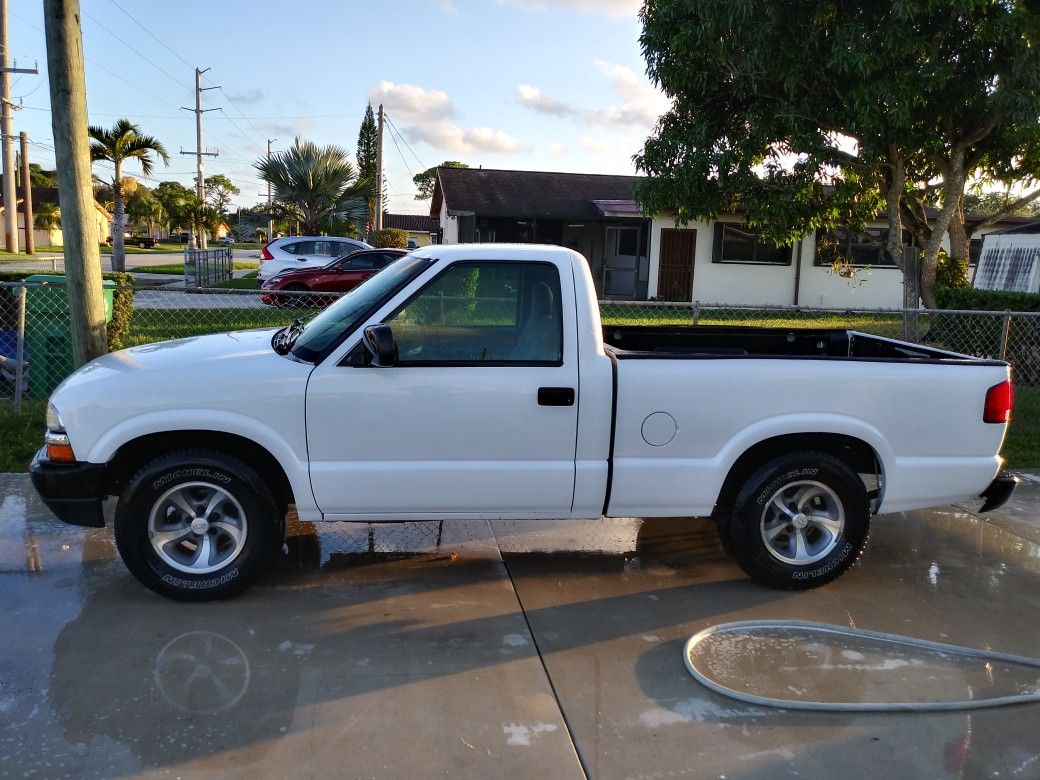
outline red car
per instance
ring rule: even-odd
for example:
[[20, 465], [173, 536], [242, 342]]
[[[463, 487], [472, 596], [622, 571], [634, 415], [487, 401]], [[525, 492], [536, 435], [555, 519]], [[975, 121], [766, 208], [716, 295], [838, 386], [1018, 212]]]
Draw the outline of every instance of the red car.
[[[277, 295], [276, 292], [286, 293], [301, 292], [347, 292], [405, 254], [408, 250], [396, 249], [370, 249], [357, 251], [317, 268], [306, 268], [284, 271], [263, 282], [261, 297], [262, 302], [269, 305], [285, 305], [290, 302], [299, 305], [327, 305], [335, 297]], [[299, 300], [293, 301], [294, 296]]]

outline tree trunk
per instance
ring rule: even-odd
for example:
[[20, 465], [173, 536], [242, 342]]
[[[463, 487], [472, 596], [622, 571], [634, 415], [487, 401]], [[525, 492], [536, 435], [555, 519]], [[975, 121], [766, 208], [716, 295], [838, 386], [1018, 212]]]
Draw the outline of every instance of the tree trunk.
[[904, 163], [898, 151], [893, 145], [889, 147], [888, 156], [890, 171], [887, 190], [885, 194], [886, 202], [886, 209], [889, 225], [889, 229], [886, 250], [891, 260], [899, 269], [903, 270], [902, 211], [902, 200], [904, 192], [906, 177]]
[[943, 184], [943, 204], [931, 229], [931, 234], [924, 248], [921, 272], [921, 297], [927, 309], [936, 308], [934, 293], [938, 257], [942, 241], [948, 230], [952, 219], [962, 199], [965, 179], [964, 162], [964, 148], [955, 146], [948, 161], [942, 166]]
[[970, 250], [969, 237], [965, 223], [965, 214], [962, 194], [950, 223], [949, 229], [950, 247], [950, 257], [955, 260], [969, 261]]
[[116, 272], [125, 272], [125, 251], [124, 228], [125, 215], [121, 179], [121, 162], [115, 161], [115, 177], [113, 182], [114, 202], [114, 214], [112, 232], [112, 270]]

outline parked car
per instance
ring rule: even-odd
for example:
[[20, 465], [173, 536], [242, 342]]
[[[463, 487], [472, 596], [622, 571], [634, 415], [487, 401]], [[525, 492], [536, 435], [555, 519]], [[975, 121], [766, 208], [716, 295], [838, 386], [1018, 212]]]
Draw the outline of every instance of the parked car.
[[218, 239], [217, 243], [226, 246], [232, 246], [235, 242], [234, 236], [228, 235]]
[[[126, 235], [124, 238], [124, 246], [132, 246], [136, 245], [140, 248], [153, 248], [157, 246], [159, 242], [155, 237], [147, 235]], [[113, 243], [113, 236], [107, 236], [106, 243], [111, 246]]]
[[[279, 291], [284, 293], [315, 292], [348, 292], [379, 271], [406, 254], [407, 250], [395, 249], [371, 249], [357, 251], [318, 268], [300, 268], [283, 271], [263, 282], [261, 297], [262, 302], [269, 305], [285, 304], [292, 296], [274, 294]], [[304, 300], [320, 305], [327, 305], [335, 298], [323, 296], [309, 296]]]
[[872, 515], [984, 498], [981, 512], [1000, 506], [1014, 489], [1016, 478], [1000, 474], [1000, 450], [1012, 406], [1008, 364], [842, 329], [602, 325], [587, 259], [563, 247], [482, 244], [428, 247], [410, 253], [346, 294], [307, 323], [138, 346], [95, 360], [65, 379], [49, 400], [45, 443], [31, 465], [32, 482], [48, 507], [62, 520], [78, 525], [103, 526], [102, 499], [115, 494], [115, 542], [128, 568], [147, 588], [189, 602], [228, 597], [247, 588], [283, 543], [287, 507], [294, 504], [300, 520], [380, 521], [474, 519], [714, 516], [725, 547], [748, 574], [766, 586], [794, 590], [825, 584], [849, 569], [865, 546]]
[[273, 239], [262, 247], [260, 257], [260, 266], [256, 277], [262, 281], [268, 279], [284, 270], [321, 267], [336, 258], [344, 256], [360, 249], [372, 249], [367, 243], [347, 238], [320, 236], [315, 237], [301, 236], [292, 236]]

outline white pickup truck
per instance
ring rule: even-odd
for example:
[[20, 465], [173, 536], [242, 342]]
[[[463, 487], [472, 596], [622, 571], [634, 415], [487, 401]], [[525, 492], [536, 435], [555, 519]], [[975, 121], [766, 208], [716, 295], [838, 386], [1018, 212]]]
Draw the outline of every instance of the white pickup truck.
[[603, 329], [587, 260], [575, 252], [555, 246], [489, 245], [427, 246], [398, 260], [307, 322], [281, 328], [195, 337], [127, 349], [95, 360], [72, 374], [50, 398], [45, 444], [31, 466], [34, 484], [46, 503], [65, 522], [101, 527], [103, 497], [118, 496], [114, 535], [124, 562], [143, 584], [162, 594], [185, 601], [224, 598], [244, 590], [282, 543], [287, 509], [293, 503], [301, 520], [388, 521], [451, 519], [714, 516], [724, 546], [750, 576], [769, 586], [798, 590], [830, 582], [851, 566], [865, 545], [872, 514], [947, 504], [980, 496], [989, 510], [1005, 501], [1015, 485], [998, 455], [1011, 409], [1008, 365], [845, 330], [609, 326]]

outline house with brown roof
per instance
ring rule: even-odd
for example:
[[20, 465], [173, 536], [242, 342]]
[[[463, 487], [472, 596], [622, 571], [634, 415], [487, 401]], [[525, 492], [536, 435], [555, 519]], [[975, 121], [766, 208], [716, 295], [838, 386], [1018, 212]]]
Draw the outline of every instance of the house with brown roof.
[[394, 214], [383, 212], [383, 227], [401, 229], [408, 233], [409, 248], [416, 248], [426, 246], [439, 241], [439, 224], [437, 219], [431, 216], [410, 214]]
[[443, 243], [491, 242], [496, 243], [545, 243], [565, 246], [582, 253], [589, 261], [600, 296], [646, 299], [650, 265], [649, 244], [651, 222], [633, 201], [636, 177], [610, 175], [440, 167], [435, 185], [430, 215], [438, 219]]
[[[835, 230], [811, 234], [789, 247], [779, 247], [761, 239], [739, 213], [720, 214], [714, 221], [678, 224], [674, 213], [646, 215], [634, 199], [634, 186], [641, 177], [439, 167], [430, 214], [438, 219], [443, 243], [486, 242], [550, 243], [570, 247], [587, 257], [600, 297], [613, 299], [681, 301], [738, 305], [793, 305], [846, 308], [901, 308], [905, 298], [903, 272], [890, 261], [884, 249], [889, 228], [883, 217], [867, 225], [865, 231]], [[1028, 219], [1011, 217], [978, 231], [972, 242], [973, 258], [977, 257], [983, 235]], [[841, 257], [855, 273], [853, 278], [835, 272], [831, 264]], [[906, 255], [916, 258], [917, 250], [907, 238]]]

